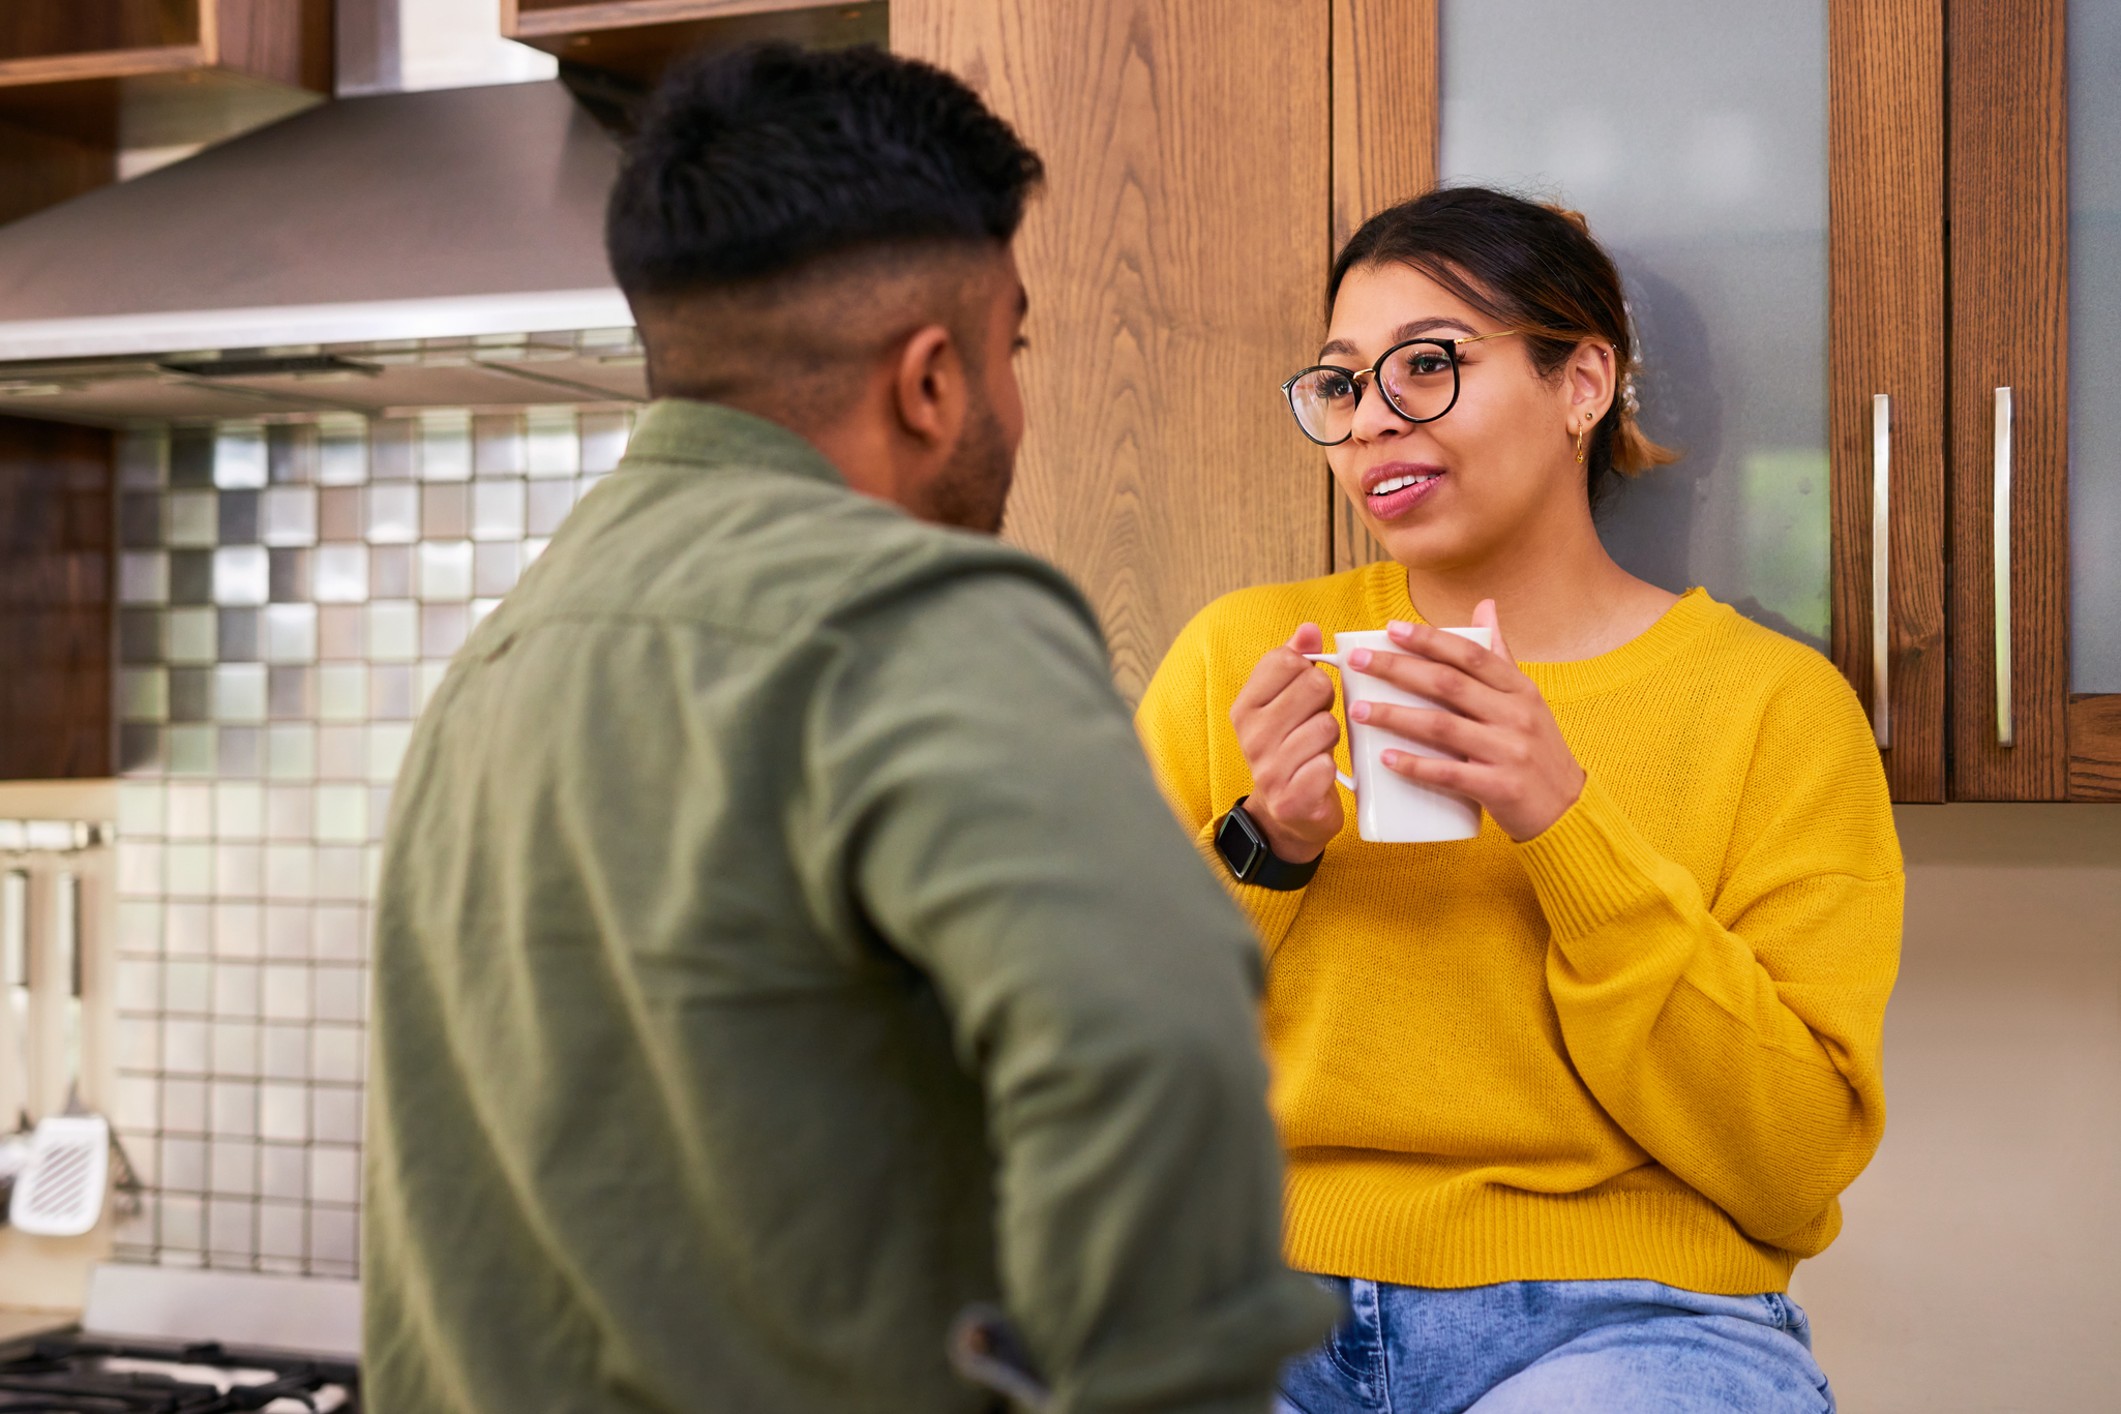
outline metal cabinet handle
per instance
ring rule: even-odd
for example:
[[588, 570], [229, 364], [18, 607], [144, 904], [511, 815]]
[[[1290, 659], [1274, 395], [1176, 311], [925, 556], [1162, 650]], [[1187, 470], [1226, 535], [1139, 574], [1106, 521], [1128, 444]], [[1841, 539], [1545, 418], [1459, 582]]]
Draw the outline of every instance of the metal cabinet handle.
[[67, 1106], [69, 1113], [74, 1113], [83, 1074], [84, 1020], [84, 968], [80, 876], [70, 871], [57, 874], [54, 895], [55, 930], [64, 953], [67, 982], [67, 1029], [66, 1040], [68, 1073], [71, 1077]]
[[1993, 492], [1995, 669], [1997, 736], [1999, 746], [2014, 746], [2012, 699], [2010, 491], [2011, 487], [2013, 416], [2012, 388], [2000, 386], [1994, 390]]
[[1872, 398], [1873, 470], [1873, 494], [1871, 590], [1872, 662], [1872, 718], [1877, 745], [1882, 751], [1891, 748], [1891, 720], [1889, 699], [1890, 529], [1890, 461], [1891, 443], [1889, 394], [1877, 393]]
[[4, 968], [6, 985], [27, 990], [30, 984], [31, 966], [29, 932], [29, 876], [26, 870], [10, 869], [0, 879], [0, 968]]
[[[32, 964], [30, 930], [30, 877], [26, 870], [13, 869], [0, 876], [0, 955], [0, 967], [4, 965], [9, 1007], [17, 1055], [9, 1059], [19, 1062], [21, 1079], [16, 1097], [24, 1121], [38, 1105], [32, 1079], [34, 1052], [31, 1035]], [[0, 1112], [0, 1124], [10, 1123], [18, 1117]]]

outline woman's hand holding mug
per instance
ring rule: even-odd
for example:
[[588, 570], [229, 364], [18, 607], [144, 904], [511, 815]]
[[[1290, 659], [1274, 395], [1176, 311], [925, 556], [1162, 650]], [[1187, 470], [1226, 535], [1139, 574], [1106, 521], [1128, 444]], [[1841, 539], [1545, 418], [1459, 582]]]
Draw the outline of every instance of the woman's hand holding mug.
[[1324, 637], [1316, 624], [1302, 624], [1287, 644], [1264, 655], [1235, 699], [1230, 716], [1255, 785], [1244, 809], [1262, 831], [1275, 856], [1293, 864], [1316, 859], [1343, 826], [1344, 816], [1332, 753], [1341, 731], [1331, 710], [1336, 693], [1326, 674], [1301, 655], [1321, 651]]
[[1474, 612], [1473, 624], [1491, 629], [1493, 651], [1424, 624], [1393, 623], [1387, 630], [1403, 652], [1350, 654], [1349, 668], [1371, 674], [1450, 710], [1432, 711], [1363, 702], [1352, 709], [1364, 720], [1402, 738], [1446, 751], [1461, 759], [1439, 759], [1396, 750], [1384, 753], [1383, 764], [1407, 779], [1472, 798], [1515, 840], [1528, 840], [1546, 831], [1580, 797], [1586, 778], [1539, 689], [1517, 667], [1502, 637], [1493, 600], [1483, 600]]

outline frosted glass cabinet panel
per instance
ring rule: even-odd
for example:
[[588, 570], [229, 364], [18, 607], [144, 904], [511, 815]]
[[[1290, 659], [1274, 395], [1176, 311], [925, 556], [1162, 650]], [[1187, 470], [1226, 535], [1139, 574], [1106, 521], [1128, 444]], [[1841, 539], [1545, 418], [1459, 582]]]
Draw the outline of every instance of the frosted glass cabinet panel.
[[2070, 454], [2071, 690], [2076, 693], [2121, 693], [2121, 5], [2112, 0], [2071, 0], [2067, 15], [2069, 110]]
[[1698, 583], [1750, 616], [1823, 649], [1829, 636], [1828, 275], [1828, 9], [1826, 0], [1636, 0], [1625, 6], [1583, 5], [1580, 0], [1444, 0], [1440, 13], [1441, 179], [1496, 186], [1579, 209], [1622, 268], [1643, 361], [1638, 378], [1644, 428], [1683, 458], [1620, 488], [1602, 515], [1606, 542], [1628, 568], [1674, 591]]

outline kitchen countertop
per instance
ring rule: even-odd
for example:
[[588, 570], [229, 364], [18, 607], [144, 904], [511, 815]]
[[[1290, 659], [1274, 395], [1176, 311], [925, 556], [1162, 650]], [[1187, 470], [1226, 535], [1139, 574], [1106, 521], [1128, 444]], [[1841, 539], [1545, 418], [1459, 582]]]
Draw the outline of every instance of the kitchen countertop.
[[34, 1311], [0, 1307], [0, 1341], [9, 1341], [18, 1337], [74, 1324], [79, 1319], [75, 1314], [55, 1311]]

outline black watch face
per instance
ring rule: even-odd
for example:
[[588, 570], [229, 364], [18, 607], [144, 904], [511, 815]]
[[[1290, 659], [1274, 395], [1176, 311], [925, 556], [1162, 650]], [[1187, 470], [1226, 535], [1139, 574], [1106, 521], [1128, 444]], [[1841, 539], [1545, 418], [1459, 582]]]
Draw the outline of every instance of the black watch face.
[[1241, 880], [1248, 880], [1266, 855], [1267, 847], [1240, 812], [1234, 809], [1225, 816], [1217, 833], [1217, 847], [1235, 876]]

